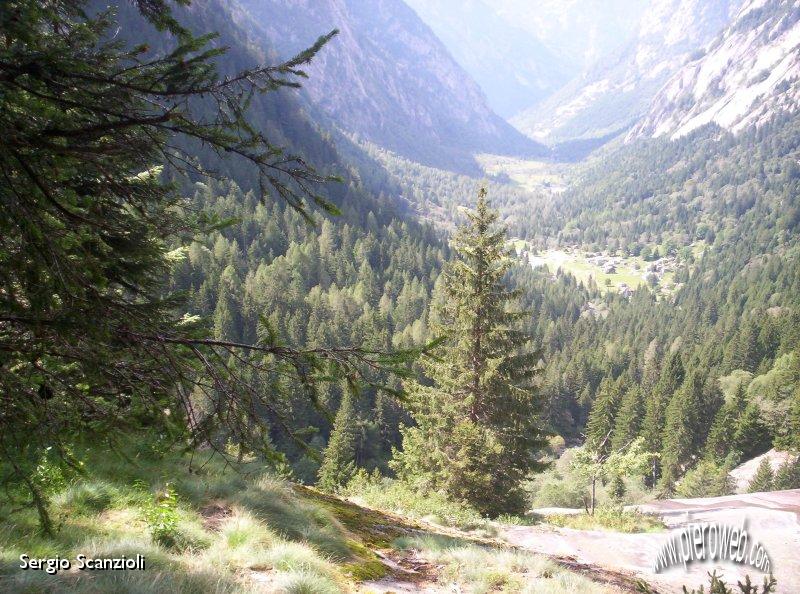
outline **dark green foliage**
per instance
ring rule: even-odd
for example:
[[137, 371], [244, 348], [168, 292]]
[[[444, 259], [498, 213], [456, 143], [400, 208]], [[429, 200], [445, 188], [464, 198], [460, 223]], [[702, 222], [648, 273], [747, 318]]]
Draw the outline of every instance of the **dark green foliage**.
[[625, 391], [620, 404], [618, 412], [614, 420], [614, 427], [612, 435], [611, 444], [612, 449], [618, 450], [633, 440], [638, 435], [643, 414], [643, 391], [641, 387], [637, 385], [633, 385], [628, 387]]
[[611, 451], [611, 434], [614, 429], [616, 411], [619, 405], [621, 388], [618, 382], [606, 377], [600, 384], [587, 424], [586, 441], [591, 448], [603, 457]]
[[[793, 394], [791, 402], [791, 406], [789, 412], [789, 421], [787, 437], [787, 446], [796, 451], [800, 451], [800, 382], [798, 382]], [[800, 367], [800, 353], [795, 357]]]
[[617, 502], [621, 502], [624, 497], [626, 493], [626, 488], [625, 483], [622, 477], [616, 474], [611, 480], [609, 486], [609, 493], [613, 499]]
[[353, 476], [355, 472], [356, 428], [357, 417], [353, 404], [353, 388], [347, 387], [344, 391], [341, 403], [337, 412], [329, 442], [324, 452], [323, 461], [319, 471], [317, 486], [323, 490], [334, 492], [345, 486]]
[[[306, 225], [300, 215], [273, 199], [262, 200], [231, 183], [196, 184], [192, 202], [194, 208], [211, 212], [218, 218], [235, 220], [231, 225], [190, 245], [172, 275], [172, 288], [191, 294], [188, 304], [189, 313], [219, 321], [221, 312], [231, 312], [235, 335], [246, 341], [277, 341], [289, 347], [306, 346], [322, 349], [345, 343], [388, 353], [393, 348], [410, 348], [424, 344], [430, 338], [426, 322], [430, 293], [447, 250], [430, 230], [407, 221], [357, 185], [351, 185], [340, 199], [341, 215], [314, 228]], [[317, 384], [313, 400], [298, 385], [272, 382], [272, 408], [261, 411], [269, 423], [269, 437], [275, 448], [285, 454], [297, 477], [312, 484], [317, 479], [317, 452], [324, 449], [330, 437], [333, 419], [328, 411], [337, 411], [342, 398], [341, 382]], [[354, 456], [357, 466], [386, 472], [392, 446], [400, 446], [399, 424], [409, 417], [393, 393], [379, 391], [378, 384], [399, 388], [399, 381], [376, 369], [362, 379], [359, 400], [353, 404], [359, 418]], [[314, 450], [309, 451], [293, 438], [307, 441]], [[232, 292], [224, 288], [232, 283], [239, 286]]]
[[786, 462], [779, 467], [775, 474], [773, 485], [774, 490], [800, 489], [800, 456]]
[[741, 455], [741, 450], [737, 449], [737, 445], [732, 438], [737, 430], [746, 405], [746, 401], [743, 384], [739, 384], [730, 402], [726, 402], [717, 412], [709, 433], [706, 445], [706, 455], [718, 460], [723, 460], [730, 452], [737, 452], [737, 455]]
[[757, 468], [756, 472], [748, 485], [747, 491], [750, 493], [771, 491], [773, 487], [774, 475], [769, 459], [764, 457]]
[[683, 473], [686, 466], [696, 449], [700, 428], [699, 421], [700, 409], [702, 405], [702, 378], [698, 372], [694, 372], [672, 398], [666, 411], [663, 438], [661, 487], [667, 492], [671, 491], [675, 482]]
[[[658, 452], [662, 450], [662, 443], [667, 404], [672, 396], [683, 381], [685, 370], [679, 353], [676, 349], [669, 356], [660, 376], [658, 383], [654, 386], [653, 393], [646, 399], [645, 414], [642, 424], [641, 435], [645, 440], [645, 446], [648, 451]], [[654, 461], [651, 474], [649, 478], [650, 482], [654, 484], [660, 473], [659, 461]]]
[[[769, 131], [721, 137], [715, 129], [678, 142], [650, 141], [613, 150], [577, 170], [571, 190], [553, 200], [509, 194], [500, 204], [502, 219], [536, 248], [557, 244], [612, 255], [645, 255], [652, 261], [674, 256], [676, 290], [657, 296], [641, 288], [625, 300], [612, 291], [602, 295], [592, 281], [582, 285], [564, 271], [515, 267], [509, 275], [535, 313], [528, 327], [548, 362], [542, 382], [546, 419], [555, 431], [571, 438], [580, 436], [602, 379], [625, 377], [625, 382], [642, 387], [642, 415], [616, 423], [623, 410], [621, 402], [615, 417], [618, 445], [633, 425], [647, 440], [648, 449], [661, 451], [666, 408], [686, 376], [697, 368], [704, 377], [702, 404], [699, 410], [700, 448], [722, 403], [716, 379], [741, 366], [759, 374], [780, 355], [794, 351], [800, 344], [798, 302], [800, 283], [796, 236], [774, 221], [785, 217], [785, 206], [796, 210], [796, 179], [789, 186], [782, 172], [800, 157], [799, 119], [782, 117], [769, 124]], [[456, 195], [470, 181], [388, 158], [381, 160], [428, 216], [445, 221], [458, 218]], [[752, 209], [746, 210], [741, 223], [730, 209], [739, 195], [757, 198]], [[534, 219], [524, 216], [526, 206], [532, 202], [543, 215]], [[656, 483], [660, 472], [657, 463], [647, 482]], [[588, 304], [608, 314], [589, 316]], [[723, 448], [718, 457], [725, 459], [729, 448]], [[769, 419], [769, 434], [778, 430]], [[725, 193], [725, 205], [716, 198]]]
[[[667, 408], [687, 376], [698, 370], [705, 379], [695, 428], [698, 432], [693, 454], [709, 439], [707, 449], [721, 464], [735, 446], [746, 459], [766, 450], [773, 438], [791, 439], [787, 414], [791, 383], [786, 381], [769, 395], [754, 390], [741, 412], [721, 403], [717, 379], [742, 368], [758, 376], [769, 370], [778, 358], [797, 351], [800, 346], [800, 275], [797, 216], [800, 180], [792, 173], [800, 156], [800, 116], [785, 113], [763, 127], [734, 136], [713, 128], [676, 141], [650, 140], [613, 148], [577, 168], [571, 189], [549, 202], [539, 205], [541, 215], [530, 221], [524, 236], [535, 247], [567, 246], [606, 255], [641, 256], [654, 261], [665, 256], [675, 257], [675, 290], [655, 296], [643, 290], [634, 291], [628, 300], [609, 293], [599, 298], [587, 282], [585, 301], [603, 309], [603, 316], [571, 316], [569, 312], [548, 310], [537, 334], [548, 362], [542, 389], [548, 400], [548, 418], [564, 435], [575, 436], [573, 427], [585, 426], [586, 407], [596, 400], [601, 379], [625, 375], [632, 384], [641, 385], [644, 412], [639, 429], [649, 450], [663, 452]], [[624, 408], [621, 402], [615, 416], [616, 444], [624, 440], [633, 416], [620, 420]], [[569, 276], [552, 270], [556, 277], [544, 291], [545, 296]], [[660, 471], [655, 464], [647, 483], [656, 484]], [[751, 429], [737, 432], [739, 418], [752, 400], [741, 425]]]
[[749, 403], [739, 419], [732, 440], [732, 445], [735, 450], [741, 453], [742, 459], [746, 460], [762, 453], [769, 449], [771, 444], [771, 432], [762, 419], [759, 407], [754, 403]]
[[729, 473], [733, 466], [732, 460], [721, 464], [711, 460], [701, 460], [698, 464], [691, 468], [680, 480], [675, 489], [675, 494], [682, 498], [713, 497], [731, 495], [734, 491], [734, 485]]
[[[647, 482], [687, 493], [725, 493], [727, 467], [777, 446], [800, 450], [800, 375], [775, 375], [768, 387], [757, 380], [800, 349], [799, 206], [800, 116], [783, 115], [734, 137], [714, 128], [674, 142], [655, 140], [618, 147], [577, 168], [570, 191], [544, 198], [494, 180], [490, 187], [504, 224], [535, 247], [558, 245], [641, 257], [648, 263], [674, 257], [674, 289], [658, 292], [642, 288], [625, 297], [555, 270], [498, 264], [493, 274], [501, 289], [498, 303], [476, 305], [467, 288], [470, 270], [456, 263], [438, 283], [438, 305], [431, 307], [433, 289], [448, 251], [434, 231], [409, 221], [395, 197], [402, 196], [439, 224], [463, 220], [459, 200], [477, 181], [417, 165], [318, 131], [288, 94], [267, 92], [298, 84], [303, 66], [327, 39], [283, 64], [256, 68], [225, 6], [212, 1], [170, 13], [167, 0], [119, 3], [119, 14], [88, 18], [78, 10], [83, 2], [11, 0], [0, 16], [0, 122], [9, 133], [0, 147], [0, 391], [9, 395], [0, 416], [0, 481], [44, 510], [50, 486], [69, 477], [69, 442], [81, 438], [102, 439], [121, 427], [156, 426], [167, 439], [184, 439], [190, 423], [196, 439], [220, 449], [227, 441], [290, 463], [312, 481], [323, 450], [336, 486], [354, 465], [384, 471], [411, 418], [397, 397], [400, 384], [388, 371], [402, 371], [415, 352], [390, 355], [391, 349], [419, 348], [435, 334], [452, 332], [441, 362], [427, 361], [409, 404], [420, 426], [406, 430], [406, 458], [431, 473], [425, 480], [492, 513], [521, 506], [518, 485], [538, 444], [530, 385], [535, 345], [548, 363], [541, 376], [542, 423], [571, 439], [586, 431], [589, 441], [617, 451], [641, 435], [647, 450], [658, 452]], [[474, 317], [499, 322], [484, 363], [471, 362], [469, 310]], [[749, 372], [727, 403], [722, 403], [718, 381], [736, 369]], [[342, 216], [310, 227], [310, 202]], [[119, 21], [121, 34], [135, 30], [137, 47], [105, 41]], [[345, 375], [364, 385], [356, 403], [338, 389]], [[779, 470], [775, 484], [796, 484], [795, 465]], [[199, 181], [195, 165], [234, 179]], [[464, 263], [474, 249], [461, 235], [456, 244]], [[343, 172], [343, 184], [324, 184], [330, 172]], [[220, 41], [205, 34], [220, 26]], [[436, 434], [454, 436], [443, 445]]]
[[[765, 576], [761, 587], [752, 584], [750, 576], [746, 574], [744, 582], [737, 582], [738, 592], [741, 594], [769, 594], [776, 591], [777, 585], [777, 580], [771, 575], [768, 577]], [[682, 586], [684, 594], [717, 594], [736, 594], [734, 590], [728, 587], [717, 574], [716, 570], [708, 575], [710, 580], [707, 592], [705, 587], [701, 585], [699, 589], [695, 589], [689, 590], [686, 586]], [[653, 594], [654, 591], [644, 582], [637, 583], [637, 590], [643, 594]]]
[[[217, 164], [257, 189], [249, 204], [282, 204], [276, 212], [298, 230], [312, 220], [311, 203], [332, 214], [346, 195], [321, 189], [334, 177], [314, 170], [303, 157], [279, 146], [302, 128], [307, 143], [333, 165], [332, 151], [278, 89], [298, 86], [304, 67], [332, 34], [285, 62], [271, 66], [235, 66], [254, 61], [241, 46], [230, 54], [204, 29], [195, 37], [184, 20], [202, 28], [207, 11], [184, 11], [174, 19], [166, 2], [145, 0], [120, 6], [128, 25], [156, 46], [107, 40], [120, 27], [110, 12], [91, 16], [84, 2], [15, 0], [3, 4], [0, 32], [0, 124], [11, 133], [0, 146], [0, 391], [7, 396], [0, 419], [0, 478], [15, 499], [25, 490], [40, 511], [45, 530], [47, 492], [36, 473], [60, 459], [63, 473], [79, 467], [67, 449], [71, 441], [113, 439], [119, 430], [157, 427], [166, 442], [189, 439], [221, 449], [227, 439], [281, 462], [268, 433], [281, 427], [284, 439], [302, 448], [289, 401], [305, 401], [304, 410], [321, 409], [316, 386], [348, 376], [376, 390], [388, 383], [388, 372], [402, 372], [414, 355], [393, 353], [378, 331], [381, 314], [366, 311], [361, 333], [378, 338], [382, 350], [337, 345], [320, 335], [303, 342], [288, 342], [269, 317], [275, 311], [246, 307], [244, 255], [234, 246], [258, 234], [252, 224], [234, 241], [220, 244], [220, 271], [207, 277], [185, 265], [187, 252], [213, 262], [202, 243], [229, 222], [187, 199], [187, 178]], [[411, 260], [409, 272], [425, 268], [417, 278], [418, 296], [435, 277], [412, 241], [403, 256]], [[375, 245], [379, 222], [365, 214], [365, 255], [379, 262]], [[169, 291], [164, 282], [174, 269], [181, 279], [171, 288], [186, 289], [193, 309], [206, 317], [184, 316], [184, 295]], [[258, 104], [258, 126], [249, 119], [252, 104]], [[284, 234], [270, 246], [289, 245]], [[277, 116], [267, 126], [263, 113]]]
[[426, 489], [442, 489], [452, 498], [465, 501], [485, 515], [521, 512], [526, 504], [521, 482], [539, 466], [532, 457], [545, 443], [537, 423], [539, 403], [533, 384], [540, 356], [530, 348], [529, 338], [517, 328], [527, 313], [515, 308], [518, 292], [507, 289], [504, 278], [511, 264], [505, 254], [505, 230], [496, 226], [497, 214], [490, 209], [482, 190], [475, 211], [468, 213], [469, 224], [459, 229], [453, 241], [456, 258], [446, 269], [439, 299], [431, 315], [433, 332], [444, 335], [444, 342], [435, 352], [436, 359], [425, 359], [423, 367], [432, 384], [414, 382], [408, 385], [412, 410], [417, 426], [406, 428], [403, 433], [403, 452], [397, 454], [393, 466], [401, 477]]
[[239, 342], [242, 336], [241, 303], [242, 287], [236, 271], [233, 265], [229, 265], [223, 270], [217, 289], [217, 302], [214, 314], [214, 334], [217, 339]]

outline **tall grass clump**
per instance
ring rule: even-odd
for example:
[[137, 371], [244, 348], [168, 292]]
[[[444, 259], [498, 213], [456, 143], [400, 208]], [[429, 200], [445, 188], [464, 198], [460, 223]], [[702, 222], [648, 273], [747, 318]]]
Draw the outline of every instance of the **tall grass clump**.
[[524, 551], [483, 546], [456, 538], [422, 536], [401, 538], [395, 541], [395, 546], [401, 549], [417, 551], [432, 563], [441, 567], [440, 581], [457, 584], [459, 590], [479, 594], [493, 592], [528, 594], [590, 594], [604, 593], [610, 590], [584, 577], [567, 571], [545, 557]]

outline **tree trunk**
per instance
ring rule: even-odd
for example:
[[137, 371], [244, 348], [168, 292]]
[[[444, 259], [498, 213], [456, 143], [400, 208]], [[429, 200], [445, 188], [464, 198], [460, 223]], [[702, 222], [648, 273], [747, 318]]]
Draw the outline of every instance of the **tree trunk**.
[[594, 515], [595, 508], [596, 488], [596, 481], [597, 481], [596, 477], [592, 479], [591, 502], [591, 511], [590, 515]]

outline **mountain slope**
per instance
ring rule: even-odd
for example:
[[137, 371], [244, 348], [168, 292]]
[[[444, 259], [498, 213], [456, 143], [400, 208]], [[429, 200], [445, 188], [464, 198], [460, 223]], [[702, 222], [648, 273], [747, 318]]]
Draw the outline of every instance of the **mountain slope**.
[[[86, 451], [87, 467], [77, 478], [53, 488], [53, 498], [63, 512], [59, 530], [50, 537], [37, 530], [35, 511], [27, 506], [18, 509], [0, 500], [0, 591], [86, 594], [102, 592], [255, 594], [312, 592], [318, 594], [409, 592], [488, 591], [499, 582], [511, 585], [507, 591], [518, 592], [531, 582], [553, 594], [588, 592], [609, 594], [633, 590], [633, 580], [621, 573], [574, 563], [568, 558], [511, 549], [499, 540], [482, 537], [480, 531], [439, 524], [360, 505], [274, 476], [255, 460], [235, 465], [215, 456], [194, 465], [190, 456], [164, 450], [151, 435], [140, 433], [112, 449], [98, 448]], [[143, 557], [144, 571], [79, 571], [78, 555], [96, 558]], [[20, 554], [39, 557], [56, 556], [70, 562], [71, 570], [49, 572], [20, 568]], [[494, 525], [478, 516], [470, 521], [485, 531]], [[463, 571], [465, 558], [475, 563], [481, 571]], [[138, 462], [130, 465], [129, 452]]]
[[672, 138], [683, 136], [701, 126], [712, 122], [735, 132], [781, 111], [796, 111], [800, 102], [800, 6], [787, 0], [750, 0], [742, 9], [735, 20], [707, 49], [701, 57], [687, 64], [675, 74], [653, 100], [648, 114], [627, 137], [668, 135]]
[[262, 31], [268, 41], [283, 55], [289, 55], [307, 46], [319, 35], [337, 27], [341, 32], [320, 54], [308, 70], [310, 78], [303, 87], [311, 101], [343, 129], [412, 159], [431, 165], [475, 170], [470, 154], [477, 152], [512, 154], [542, 154], [544, 149], [514, 129], [490, 109], [480, 89], [448, 54], [444, 46], [412, 10], [400, 0], [381, 0], [370, 2], [363, 0], [241, 0], [252, 17], [251, 27]]
[[620, 131], [633, 124], [646, 110], [652, 98], [666, 81], [687, 59], [692, 52], [712, 40], [729, 21], [740, 0], [668, 0], [653, 2], [640, 21], [637, 36], [621, 49], [597, 63], [589, 74], [573, 81], [540, 105], [517, 116], [513, 121], [518, 128], [534, 138], [552, 142], [603, 137]]
[[409, 4], [442, 41], [456, 60], [475, 80], [486, 94], [489, 104], [500, 116], [509, 117], [547, 96], [565, 83], [574, 75], [575, 67], [564, 58], [552, 51], [529, 32], [504, 19], [496, 13], [496, 7], [482, 0], [406, 0]]
[[647, 5], [643, 0], [538, 0], [534, 2], [527, 0], [485, 0], [508, 25], [524, 30], [531, 36], [539, 40], [555, 54], [561, 57], [569, 69], [570, 78], [586, 70], [600, 58], [609, 54], [629, 40], [636, 31], [636, 26]]

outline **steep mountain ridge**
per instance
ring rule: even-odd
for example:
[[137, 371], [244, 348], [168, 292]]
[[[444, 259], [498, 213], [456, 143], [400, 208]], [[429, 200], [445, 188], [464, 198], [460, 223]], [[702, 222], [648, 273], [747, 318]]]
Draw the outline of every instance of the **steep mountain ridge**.
[[308, 69], [309, 79], [303, 87], [311, 102], [341, 128], [416, 161], [440, 167], [478, 171], [470, 154], [478, 152], [529, 155], [545, 154], [543, 148], [520, 133], [492, 111], [479, 87], [451, 57], [444, 46], [412, 9], [400, 0], [320, 0], [240, 0], [252, 17], [251, 28], [262, 31], [265, 38], [282, 55], [291, 55], [334, 27], [340, 31]]
[[599, 61], [588, 74], [573, 81], [539, 105], [518, 115], [512, 121], [518, 128], [534, 138], [551, 142], [598, 138], [618, 133], [630, 126], [646, 111], [652, 98], [673, 73], [700, 47], [711, 41], [728, 23], [740, 4], [740, 0], [669, 0], [665, 2], [652, 2], [640, 21], [636, 37], [619, 50]]
[[676, 72], [654, 99], [647, 115], [628, 135], [627, 140], [643, 136], [668, 136], [674, 139], [683, 136], [704, 125], [713, 123], [737, 133], [747, 126], [761, 122], [779, 112], [796, 110], [800, 104], [800, 4], [787, 0], [749, 0], [742, 8], [733, 23], [695, 59]]

